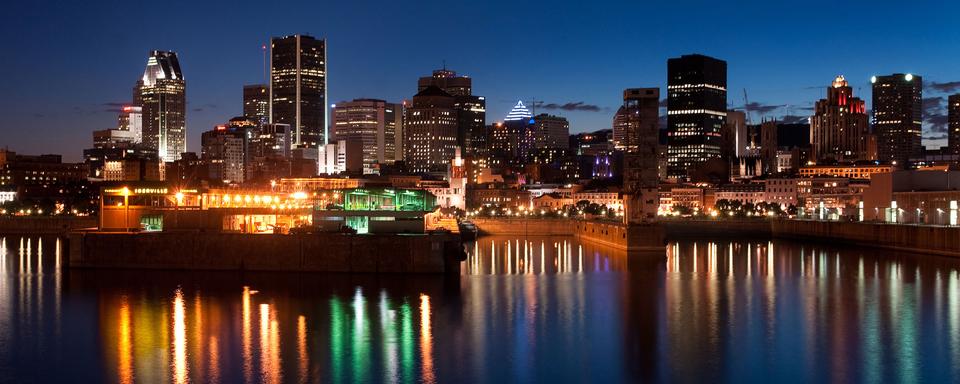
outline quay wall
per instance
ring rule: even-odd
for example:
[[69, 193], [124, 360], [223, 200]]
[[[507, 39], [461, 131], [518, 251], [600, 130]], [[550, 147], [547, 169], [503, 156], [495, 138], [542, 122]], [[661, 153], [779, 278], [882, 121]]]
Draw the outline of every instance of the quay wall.
[[668, 220], [659, 221], [664, 227], [667, 239], [704, 238], [754, 237], [769, 238], [771, 235], [771, 220], [764, 219], [742, 220]]
[[480, 233], [486, 235], [553, 236], [565, 236], [572, 235], [575, 220], [566, 219], [510, 218], [498, 218], [494, 219], [470, 219], [477, 227]]
[[0, 218], [0, 233], [5, 234], [65, 234], [71, 231], [86, 229], [93, 229], [97, 227], [97, 218], [89, 216], [84, 217], [68, 216], [4, 216]]
[[459, 236], [450, 234], [408, 235], [348, 234], [330, 233], [285, 235], [277, 234], [204, 233], [196, 232], [114, 233], [91, 232], [87, 233], [71, 233], [69, 237], [70, 256], [69, 267], [74, 268], [129, 268], [158, 269], [341, 272], [399, 274], [458, 274], [463, 251]]
[[771, 222], [772, 233], [774, 237], [802, 240], [823, 241], [837, 241], [853, 245], [875, 247], [895, 250], [955, 257], [960, 257], [960, 227], [903, 225], [876, 223], [812, 221], [800, 220], [779, 220]]
[[664, 251], [666, 243], [663, 226], [658, 223], [638, 224], [627, 225], [620, 223], [597, 221], [575, 221], [574, 234], [577, 238], [618, 249], [629, 251]]

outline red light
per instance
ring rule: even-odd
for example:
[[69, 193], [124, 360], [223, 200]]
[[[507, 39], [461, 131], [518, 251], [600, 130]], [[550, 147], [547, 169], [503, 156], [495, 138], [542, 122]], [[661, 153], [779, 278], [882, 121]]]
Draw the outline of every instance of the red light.
[[216, 128], [216, 130], [221, 131], [226, 130], [226, 126], [224, 125], [218, 125], [214, 128]]
[[130, 106], [124, 106], [122, 110], [125, 112], [128, 112], [132, 110], [132, 107]]

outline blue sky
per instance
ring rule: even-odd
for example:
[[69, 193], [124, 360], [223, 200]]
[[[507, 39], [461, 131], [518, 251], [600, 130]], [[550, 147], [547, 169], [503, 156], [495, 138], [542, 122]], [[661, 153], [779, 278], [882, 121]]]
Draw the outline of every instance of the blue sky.
[[[728, 105], [742, 108], [744, 88], [757, 108], [752, 118], [802, 116], [837, 74], [846, 75], [857, 95], [870, 101], [870, 75], [909, 72], [925, 76], [925, 137], [943, 137], [943, 99], [946, 94], [960, 92], [960, 4], [948, 1], [893, 2], [821, 1], [794, 2], [492, 1], [428, 1], [244, 2], [190, 1], [58, 2], [38, 1], [9, 3], [0, 17], [5, 53], [0, 56], [0, 70], [4, 74], [0, 94], [0, 145], [22, 153], [60, 153], [70, 160], [80, 160], [82, 149], [91, 145], [91, 130], [114, 127], [116, 103], [127, 103], [151, 48], [178, 51], [188, 87], [188, 150], [199, 150], [199, 134], [241, 112], [241, 85], [263, 81], [261, 48], [271, 36], [304, 33], [328, 39], [330, 103], [364, 96], [399, 101], [415, 94], [417, 78], [443, 65], [474, 78], [474, 93], [488, 97], [488, 123], [501, 119], [518, 99], [580, 105], [572, 110], [546, 111], [568, 117], [573, 132], [608, 128], [624, 87], [665, 86], [666, 59], [688, 53], [703, 53], [728, 61]], [[925, 145], [941, 145], [943, 140], [928, 140]]]

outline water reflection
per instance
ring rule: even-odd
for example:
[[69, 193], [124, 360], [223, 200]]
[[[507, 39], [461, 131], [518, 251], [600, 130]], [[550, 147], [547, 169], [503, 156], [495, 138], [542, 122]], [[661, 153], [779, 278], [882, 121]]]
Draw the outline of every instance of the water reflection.
[[413, 278], [367, 276], [209, 272], [60, 270], [66, 241], [50, 238], [0, 237], [0, 372], [13, 381], [131, 382], [475, 382], [584, 381], [613, 382], [918, 381], [955, 382], [960, 380], [960, 265], [956, 260], [895, 253], [773, 241], [672, 243], [662, 255], [629, 254], [567, 238], [484, 238], [469, 247], [460, 282], [424, 276]]

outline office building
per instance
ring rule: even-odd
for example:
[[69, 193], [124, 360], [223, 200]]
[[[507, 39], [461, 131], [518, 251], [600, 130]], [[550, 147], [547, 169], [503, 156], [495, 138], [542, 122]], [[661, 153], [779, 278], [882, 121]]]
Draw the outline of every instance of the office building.
[[667, 122], [668, 168], [667, 173], [670, 178], [685, 180], [689, 178], [691, 172], [709, 160], [720, 156], [721, 144], [721, 132], [726, 121], [727, 109], [726, 95], [727, 77], [727, 62], [710, 57], [697, 54], [668, 59], [668, 90], [667, 105], [668, 113]]
[[848, 162], [863, 160], [871, 160], [868, 148], [870, 137], [864, 100], [853, 96], [853, 90], [842, 75], [836, 77], [831, 86], [827, 88], [827, 98], [816, 101], [814, 114], [810, 119], [812, 151], [812, 159], [817, 162], [831, 161]]
[[263, 125], [269, 123], [270, 100], [269, 87], [263, 84], [255, 84], [253, 85], [245, 85], [243, 88], [243, 116], [254, 121], [258, 127]]
[[272, 39], [271, 48], [270, 123], [290, 125], [293, 135], [293, 146], [298, 147], [317, 148], [323, 145], [328, 136], [326, 107], [327, 91], [327, 78], [326, 41], [305, 35], [292, 35]]
[[407, 116], [404, 124], [404, 158], [408, 171], [414, 173], [445, 172], [448, 162], [454, 157], [458, 142], [458, 130], [459, 126], [455, 106], [455, 97], [436, 86], [430, 86], [418, 92], [413, 98], [411, 106], [407, 110]]
[[361, 143], [363, 174], [379, 174], [379, 166], [383, 164], [391, 164], [398, 160], [402, 160], [403, 118], [403, 105], [372, 99], [356, 99], [349, 102], [339, 102], [333, 108], [333, 122], [332, 133], [335, 140], [355, 141]]
[[118, 130], [130, 132], [133, 139], [133, 144], [138, 144], [142, 143], [142, 108], [134, 106], [123, 106], [120, 113], [118, 115]]
[[[431, 76], [425, 76], [418, 79], [418, 93], [432, 86], [439, 88], [452, 97], [457, 127], [457, 146], [461, 147], [468, 156], [486, 161], [488, 146], [487, 140], [488, 132], [485, 121], [486, 101], [483, 96], [472, 95], [472, 80], [469, 76], [459, 75], [453, 71], [444, 68], [432, 72]], [[449, 157], [448, 161], [454, 157]]]
[[240, 183], [244, 181], [246, 158], [246, 131], [238, 128], [221, 125], [209, 131], [203, 133], [201, 137], [202, 150], [201, 159], [207, 167], [208, 174], [207, 178], [211, 180], [218, 180], [227, 183]]
[[876, 136], [877, 142], [878, 159], [884, 162], [906, 164], [910, 158], [922, 157], [923, 152], [922, 141], [922, 77], [918, 75], [900, 73], [884, 76], [875, 76], [871, 77], [872, 89], [873, 131]]
[[534, 146], [538, 149], [569, 149], [569, 123], [566, 118], [542, 113], [537, 115], [533, 118], [535, 122], [535, 135]]
[[951, 154], [960, 156], [960, 94], [955, 94], [948, 97], [948, 147]]
[[157, 150], [161, 161], [172, 161], [178, 159], [181, 153], [186, 152], [186, 137], [185, 114], [186, 101], [185, 94], [185, 83], [176, 53], [168, 51], [151, 51], [143, 76], [137, 83], [134, 94], [134, 106], [142, 109], [142, 142], [148, 148]]

